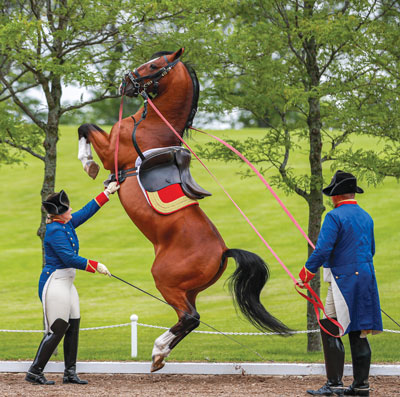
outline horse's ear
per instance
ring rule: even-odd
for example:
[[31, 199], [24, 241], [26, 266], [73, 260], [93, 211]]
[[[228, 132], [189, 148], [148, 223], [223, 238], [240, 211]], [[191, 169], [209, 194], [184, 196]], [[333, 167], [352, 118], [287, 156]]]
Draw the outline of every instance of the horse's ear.
[[175, 52], [173, 56], [173, 60], [175, 60], [181, 57], [181, 56], [184, 52], [184, 48], [180, 48], [179, 50]]

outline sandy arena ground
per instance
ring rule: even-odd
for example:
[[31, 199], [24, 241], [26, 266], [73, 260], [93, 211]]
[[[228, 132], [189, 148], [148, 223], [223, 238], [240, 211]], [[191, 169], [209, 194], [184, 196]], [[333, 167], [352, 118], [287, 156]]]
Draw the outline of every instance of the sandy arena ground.
[[[89, 385], [62, 385], [62, 374], [48, 374], [47, 379], [57, 381], [55, 386], [43, 386], [30, 384], [24, 380], [24, 373], [1, 373], [0, 378], [0, 396], [22, 396], [27, 397], [50, 396], [54, 397], [75, 396], [93, 397], [108, 396], [118, 397], [123, 396], [157, 397], [172, 396], [199, 397], [206, 396], [251, 397], [255, 396], [272, 397], [307, 397], [306, 389], [316, 389], [323, 385], [325, 378], [318, 376], [298, 376], [282, 377], [278, 376], [230, 375], [167, 375], [151, 374], [147, 375], [125, 374], [84, 374], [80, 377], [89, 381]], [[371, 396], [376, 397], [400, 397], [400, 377], [371, 377], [370, 381], [372, 389]], [[351, 383], [351, 378], [345, 378], [345, 385]]]

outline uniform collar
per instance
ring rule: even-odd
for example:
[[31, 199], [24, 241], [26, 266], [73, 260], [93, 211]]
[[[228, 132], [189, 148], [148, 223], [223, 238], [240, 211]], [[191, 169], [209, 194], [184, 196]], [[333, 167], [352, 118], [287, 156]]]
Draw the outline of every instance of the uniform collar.
[[351, 200], [345, 200], [338, 202], [335, 206], [335, 208], [337, 208], [343, 205], [348, 204], [357, 204], [357, 201], [353, 199], [349, 199]]
[[65, 224], [69, 222], [70, 221], [66, 222], [60, 219], [53, 219], [53, 223], [54, 222], [62, 224]]

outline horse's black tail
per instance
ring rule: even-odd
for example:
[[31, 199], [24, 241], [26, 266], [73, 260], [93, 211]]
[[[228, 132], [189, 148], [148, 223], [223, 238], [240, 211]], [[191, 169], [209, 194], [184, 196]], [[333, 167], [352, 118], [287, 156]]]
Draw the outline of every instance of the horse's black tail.
[[257, 255], [251, 252], [239, 249], [229, 249], [223, 253], [222, 262], [228, 257], [234, 258], [237, 265], [235, 272], [229, 277], [228, 281], [229, 289], [233, 297], [234, 301], [248, 320], [257, 328], [262, 331], [276, 332], [286, 336], [290, 335], [290, 329], [267, 311], [260, 301], [260, 294], [269, 277], [269, 270], [267, 264]]

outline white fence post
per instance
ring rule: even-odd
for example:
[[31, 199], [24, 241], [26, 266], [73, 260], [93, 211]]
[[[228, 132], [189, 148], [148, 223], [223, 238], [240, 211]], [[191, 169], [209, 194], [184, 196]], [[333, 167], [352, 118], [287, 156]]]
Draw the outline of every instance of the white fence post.
[[137, 357], [137, 326], [138, 316], [134, 314], [133, 313], [130, 317], [131, 323], [131, 357]]

